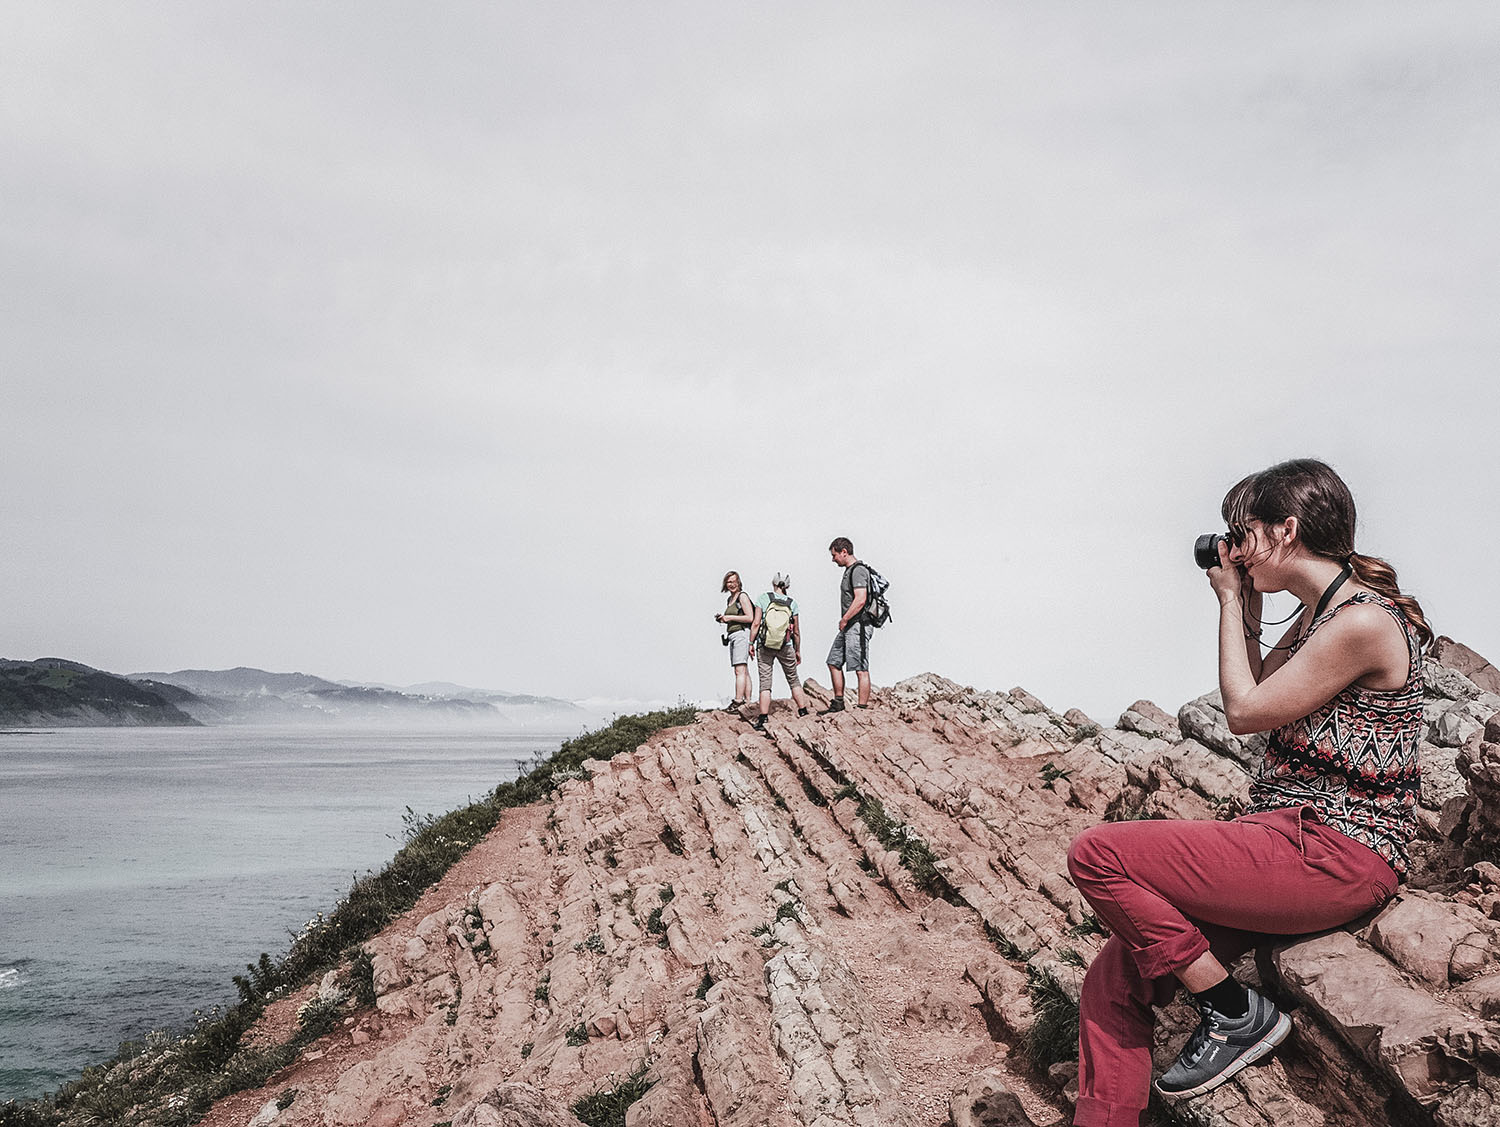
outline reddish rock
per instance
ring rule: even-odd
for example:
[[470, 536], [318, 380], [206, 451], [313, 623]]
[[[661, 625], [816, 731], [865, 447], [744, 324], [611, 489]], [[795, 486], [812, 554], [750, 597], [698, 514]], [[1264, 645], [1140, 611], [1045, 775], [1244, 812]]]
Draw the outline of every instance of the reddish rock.
[[[569, 1123], [574, 1102], [643, 1069], [652, 1086], [628, 1114], [631, 1127], [941, 1127], [949, 1121], [1055, 1123], [1075, 1097], [1073, 1069], [1012, 1066], [1035, 1024], [1030, 975], [1047, 975], [1075, 1000], [1083, 968], [1100, 946], [1097, 922], [1066, 878], [1067, 843], [1103, 817], [1230, 817], [1243, 802], [1256, 742], [1229, 736], [1211, 697], [1184, 708], [1180, 726], [1147, 701], [1131, 706], [1117, 727], [1095, 732], [1082, 714], [1058, 714], [1024, 691], [979, 692], [929, 674], [877, 693], [872, 709], [803, 718], [778, 705], [763, 735], [726, 713], [705, 714], [565, 783], [544, 807], [514, 811], [411, 911], [364, 947], [372, 956], [378, 1003], [268, 1084], [212, 1112], [205, 1127], [237, 1127], [286, 1088], [298, 1088], [287, 1127], [413, 1124]], [[1403, 894], [1368, 929], [1368, 945], [1346, 930], [1284, 947], [1268, 964], [1297, 999], [1296, 1034], [1266, 1063], [1171, 1111], [1176, 1121], [1210, 1127], [1280, 1127], [1384, 1122], [1386, 1107], [1422, 1102], [1438, 1127], [1487, 1127], [1500, 1077], [1494, 920], [1500, 905], [1500, 741], [1477, 732], [1456, 757], [1465, 790], [1428, 814], [1453, 837], [1429, 849]], [[1432, 680], [1432, 716], [1482, 700], [1482, 691], [1460, 672], [1441, 668]], [[1179, 1003], [1164, 1012], [1157, 1053], [1165, 1061], [1186, 1036], [1193, 1015]]]
[[1434, 643], [1430, 655], [1431, 659], [1463, 674], [1482, 690], [1500, 694], [1500, 669], [1465, 645], [1445, 636], [1439, 636]]

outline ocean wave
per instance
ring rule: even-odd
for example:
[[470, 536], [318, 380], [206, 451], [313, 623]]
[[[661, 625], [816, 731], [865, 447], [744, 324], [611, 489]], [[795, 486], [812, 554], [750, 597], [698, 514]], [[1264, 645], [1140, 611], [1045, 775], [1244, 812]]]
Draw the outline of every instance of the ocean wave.
[[11, 968], [0, 967], [0, 990], [18, 987], [21, 983], [21, 976], [18, 968], [10, 967]]

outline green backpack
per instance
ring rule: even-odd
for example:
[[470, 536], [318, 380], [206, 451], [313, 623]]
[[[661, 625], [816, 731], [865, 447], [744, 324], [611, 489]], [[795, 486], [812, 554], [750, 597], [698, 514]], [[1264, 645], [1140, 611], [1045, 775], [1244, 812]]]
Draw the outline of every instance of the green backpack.
[[783, 648], [792, 619], [792, 598], [771, 593], [767, 607], [763, 613], [758, 642], [761, 647], [771, 650], [778, 650]]

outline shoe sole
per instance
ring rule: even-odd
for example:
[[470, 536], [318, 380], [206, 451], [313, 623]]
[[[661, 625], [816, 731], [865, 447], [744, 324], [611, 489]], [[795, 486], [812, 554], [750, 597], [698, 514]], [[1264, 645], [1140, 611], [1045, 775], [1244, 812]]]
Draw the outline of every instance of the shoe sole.
[[1250, 1065], [1262, 1059], [1284, 1040], [1291, 1029], [1291, 1019], [1283, 1013], [1278, 1015], [1277, 1024], [1259, 1041], [1250, 1047], [1227, 1068], [1209, 1080], [1193, 1088], [1173, 1092], [1161, 1089], [1158, 1082], [1153, 1082], [1153, 1088], [1160, 1095], [1169, 1099], [1183, 1099], [1198, 1096], [1219, 1087]]

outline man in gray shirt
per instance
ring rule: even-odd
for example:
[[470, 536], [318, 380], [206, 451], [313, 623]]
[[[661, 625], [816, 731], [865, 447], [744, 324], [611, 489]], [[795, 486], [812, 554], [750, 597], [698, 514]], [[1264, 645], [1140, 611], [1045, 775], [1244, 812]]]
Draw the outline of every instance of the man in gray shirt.
[[868, 659], [869, 627], [862, 612], [868, 599], [869, 569], [854, 556], [852, 543], [847, 537], [837, 537], [830, 545], [831, 561], [844, 569], [841, 585], [841, 612], [837, 634], [828, 655], [827, 661], [834, 695], [826, 712], [842, 711], [844, 706], [845, 669], [856, 673], [859, 708], [867, 707], [871, 692]]

